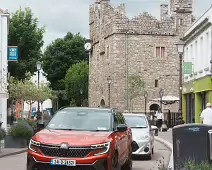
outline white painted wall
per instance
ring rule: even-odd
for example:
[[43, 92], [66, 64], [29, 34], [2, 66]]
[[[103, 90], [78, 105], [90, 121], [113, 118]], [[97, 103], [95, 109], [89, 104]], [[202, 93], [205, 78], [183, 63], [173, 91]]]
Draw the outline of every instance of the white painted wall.
[[[8, 46], [8, 20], [9, 14], [4, 14], [5, 12], [0, 10], [0, 88], [1, 94], [7, 94], [6, 86], [7, 84], [7, 78], [8, 68], [7, 70], [8, 64], [7, 58]], [[6, 129], [7, 129], [7, 98], [3, 97], [1, 97], [0, 100], [0, 121], [4, 122], [3, 123], [2, 127]]]
[[[192, 41], [185, 45], [184, 62], [192, 62], [193, 66], [193, 76], [187, 75], [185, 73], [184, 78], [184, 82], [186, 82], [203, 77], [206, 75], [210, 74], [211, 66], [210, 60], [212, 59], [212, 33], [212, 26], [211, 26], [205, 30], [202, 30], [201, 34], [200, 34], [192, 40]], [[211, 8], [201, 17], [200, 17], [184, 35], [185, 36], [189, 34], [192, 30], [206, 18], [209, 18], [209, 21], [212, 22], [212, 8]]]

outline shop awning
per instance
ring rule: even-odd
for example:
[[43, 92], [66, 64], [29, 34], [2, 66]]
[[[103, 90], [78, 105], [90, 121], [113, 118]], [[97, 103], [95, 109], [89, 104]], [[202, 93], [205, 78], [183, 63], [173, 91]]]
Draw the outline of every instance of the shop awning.
[[[163, 96], [162, 99], [162, 104], [166, 105], [171, 104], [173, 104], [179, 101], [179, 98], [175, 96], [170, 96], [172, 95], [168, 96]], [[157, 98], [150, 101], [161, 102], [161, 98]]]

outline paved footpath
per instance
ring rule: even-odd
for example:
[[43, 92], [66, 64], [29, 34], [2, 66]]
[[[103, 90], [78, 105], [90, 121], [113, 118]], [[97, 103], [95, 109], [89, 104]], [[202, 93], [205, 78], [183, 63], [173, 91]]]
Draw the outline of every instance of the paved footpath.
[[[172, 133], [172, 129], [170, 129], [166, 132], [159, 132], [158, 138], [159, 138], [162, 143], [163, 143], [167, 146], [172, 150], [173, 147], [172, 142], [173, 144]], [[170, 159], [168, 167], [173, 170], [174, 170], [173, 163], [173, 153], [172, 151], [170, 158]]]
[[[160, 143], [155, 141], [155, 152], [153, 156], [152, 160], [148, 161], [149, 160], [143, 160], [136, 158], [134, 159], [133, 164], [133, 170], [158, 170], [158, 165], [160, 165], [160, 162], [165, 162], [163, 163], [168, 164], [169, 158], [171, 153], [164, 145]], [[20, 153], [22, 154], [13, 155], [0, 158], [0, 169], [3, 170], [25, 170], [26, 168], [26, 153]]]
[[159, 132], [159, 133], [158, 137], [162, 139], [167, 141], [168, 142], [172, 144], [173, 143], [172, 138], [172, 129], [170, 129], [166, 132]]

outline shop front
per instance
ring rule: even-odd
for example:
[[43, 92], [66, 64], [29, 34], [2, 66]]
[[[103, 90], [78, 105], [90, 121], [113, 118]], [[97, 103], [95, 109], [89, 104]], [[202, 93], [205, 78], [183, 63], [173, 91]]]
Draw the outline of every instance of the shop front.
[[187, 83], [184, 83], [183, 88], [183, 95], [182, 100], [183, 106], [182, 107], [184, 121], [187, 123], [200, 123], [200, 115], [203, 109], [205, 109], [206, 104], [208, 103], [212, 103], [212, 85], [211, 76], [205, 76], [205, 77], [191, 81]]

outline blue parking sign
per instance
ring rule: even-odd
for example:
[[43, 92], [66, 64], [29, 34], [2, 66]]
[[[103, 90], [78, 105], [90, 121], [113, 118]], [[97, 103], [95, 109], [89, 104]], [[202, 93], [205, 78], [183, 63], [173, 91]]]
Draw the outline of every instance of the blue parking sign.
[[18, 47], [16, 46], [12, 46], [8, 47], [8, 61], [18, 61]]

